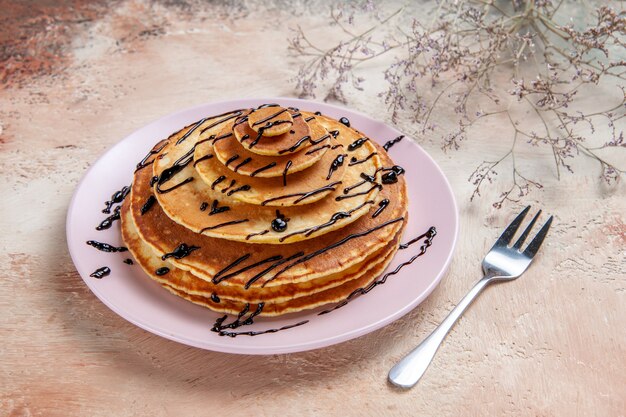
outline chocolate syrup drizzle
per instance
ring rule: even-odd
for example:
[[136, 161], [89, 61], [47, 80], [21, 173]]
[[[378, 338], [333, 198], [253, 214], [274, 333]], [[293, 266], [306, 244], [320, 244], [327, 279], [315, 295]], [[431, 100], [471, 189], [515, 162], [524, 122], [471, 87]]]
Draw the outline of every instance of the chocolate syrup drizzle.
[[342, 166], [344, 162], [344, 158], [348, 155], [345, 154], [340, 154], [335, 158], [331, 164], [326, 180], [330, 180], [330, 179], [332, 175], [338, 168]]
[[109, 244], [91, 240], [87, 241], [86, 240], [86, 244], [93, 247], [98, 250], [104, 252], [112, 253], [119, 252], [125, 252], [129, 250], [127, 248], [122, 246], [118, 247], [113, 246]]
[[286, 164], [282, 175], [283, 177], [283, 186], [286, 186], [287, 184], [287, 174], [289, 169], [292, 165], [292, 160], [289, 160]]
[[[361, 173], [360, 176], [362, 178], [368, 182], [375, 182], [376, 178], [374, 176], [363, 173]], [[376, 172], [378, 172], [377, 170]]]
[[243, 185], [235, 189], [228, 191], [227, 196], [230, 196], [237, 192], [244, 191], [248, 191], [252, 188], [251, 187], [250, 185]]
[[348, 151], [353, 151], [361, 147], [365, 142], [369, 140], [368, 138], [364, 137], [363, 137], [356, 140], [347, 147]]
[[236, 154], [232, 156], [225, 162], [225, 164], [223, 165], [227, 166], [231, 163], [238, 159], [240, 156], [237, 154]]
[[434, 226], [429, 228], [427, 232], [414, 238], [403, 244], [399, 245], [399, 249], [402, 250], [406, 249], [418, 241], [425, 237], [428, 238], [424, 241], [424, 245], [421, 247], [421, 251], [425, 251], [425, 250], [432, 245], [432, 241], [438, 232]]
[[96, 230], [100, 231], [102, 230], [109, 229], [115, 221], [120, 219], [120, 212], [121, 206], [117, 206], [114, 210], [113, 214], [104, 219], [97, 227], [96, 225]]
[[201, 248], [193, 245], [190, 246], [184, 243], [179, 244], [172, 252], [166, 253], [161, 257], [162, 261], [172, 257], [178, 260], [186, 257], [190, 255], [194, 251]]
[[281, 255], [275, 255], [259, 261], [248, 265], [231, 273], [227, 274], [223, 274], [218, 277], [217, 274], [212, 280], [213, 284], [218, 284], [223, 281], [233, 277], [247, 271], [255, 268], [264, 264], [281, 260], [284, 257]]
[[324, 141], [325, 140], [330, 138], [330, 134], [326, 134], [317, 139], [318, 140], [310, 139], [310, 141], [311, 145], [315, 145], [320, 143]]
[[382, 184], [395, 184], [398, 180], [398, 176], [404, 174], [404, 168], [398, 165], [395, 165], [390, 168], [377, 168], [376, 172], [382, 171], [384, 173], [382, 177]]
[[327, 314], [346, 305], [349, 301], [358, 295], [364, 295], [368, 293], [378, 286], [384, 284], [389, 277], [397, 274], [406, 266], [412, 264], [417, 259], [425, 254], [427, 250], [432, 244], [432, 242], [437, 233], [435, 227], [431, 227], [428, 231], [404, 244], [399, 246], [400, 249], [406, 249], [412, 244], [420, 240], [424, 239], [422, 246], [417, 254], [412, 256], [409, 260], [399, 264], [394, 270], [383, 275], [382, 277], [371, 283], [367, 286], [356, 289], [341, 302], [328, 310], [321, 311], [318, 315]]
[[90, 278], [91, 277], [98, 279], [102, 279], [104, 277], [108, 276], [111, 272], [110, 268], [106, 266], [102, 267], [97, 269], [97, 270], [90, 274]]
[[293, 122], [289, 120], [275, 120], [277, 121], [269, 122], [265, 125], [259, 128], [257, 136], [254, 140], [248, 147], [248, 149], [250, 149], [256, 145], [260, 140], [266, 130], [274, 126], [276, 126], [282, 124], [287, 124], [285, 123], [293, 124]]
[[372, 200], [368, 200], [360, 205], [348, 211], [342, 211], [334, 213], [327, 222], [314, 226], [295, 232], [289, 234], [280, 238], [279, 241], [282, 242], [288, 238], [295, 235], [302, 234], [307, 237], [316, 232], [320, 230], [333, 225], [338, 221], [342, 219], [350, 217], [354, 212], [359, 210], [366, 205], [372, 204], [375, 202]]
[[375, 181], [375, 177], [373, 176], [368, 175], [364, 173], [361, 173], [360, 176], [364, 180], [352, 185], [347, 187], [343, 189], [343, 194], [347, 194], [352, 190], [357, 188], [364, 184], [368, 183], [374, 183]]
[[262, 286], [264, 286], [276, 278], [289, 269], [297, 265], [305, 262], [328, 251], [340, 246], [354, 239], [368, 235], [378, 230], [390, 225], [404, 220], [404, 217], [397, 217], [399, 218], [392, 219], [366, 230], [358, 233], [351, 234], [336, 242], [323, 248], [317, 250], [305, 256], [301, 257], [294, 262], [286, 266], [280, 270], [270, 279], [264, 282]]
[[398, 180], [398, 175], [395, 171], [391, 171], [382, 175], [382, 183], [385, 184], [392, 184], [397, 182]]
[[211, 207], [211, 209], [209, 213], [209, 217], [210, 216], [224, 212], [229, 211], [231, 207], [226, 206], [218, 207], [218, 200], [216, 199], [212, 202]]
[[228, 316], [226, 315], [216, 320], [211, 330], [212, 331], [217, 333], [221, 336], [235, 337], [240, 335], [255, 336], [263, 334], [272, 333], [296, 327], [308, 323], [308, 319], [294, 324], [284, 326], [279, 328], [262, 330], [263, 331], [253, 331], [233, 332], [226, 329], [236, 329], [240, 327], [253, 324], [255, 317], [262, 313], [265, 303], [259, 303], [255, 311], [251, 313], [245, 319], [244, 316], [249, 313], [250, 304], [247, 304], [234, 321], [228, 324], [224, 324]]
[[307, 151], [305, 154], [305, 155], [309, 155], [317, 152], [321, 150], [326, 148], [330, 148], [330, 144], [327, 144]]
[[162, 194], [168, 193], [188, 183], [193, 181], [194, 179], [193, 177], [189, 177], [187, 178], [181, 182], [167, 189], [161, 189], [157, 184], [157, 192], [161, 193]]
[[[265, 275], [269, 272], [277, 267], [300, 257], [304, 255], [304, 252], [300, 251], [286, 258], [281, 259], [276, 262], [254, 276], [248, 280], [244, 287], [246, 290], [259, 279]], [[266, 283], [262, 283], [262, 287], [264, 287]]]
[[243, 166], [247, 164], [253, 160], [251, 159], [253, 158], [249, 157], [247, 158], [246, 158], [241, 162], [237, 165], [235, 166], [234, 171], [235, 172], [236, 172]]
[[[166, 189], [162, 189], [162, 185], [171, 180], [176, 174], [180, 172], [195, 159], [193, 154], [197, 145], [208, 140], [216, 140], [230, 136], [232, 134], [227, 134], [216, 138], [212, 136], [207, 139], [199, 141], [169, 167], [162, 171], [156, 182], [156, 190], [160, 193], [168, 193], [184, 185], [193, 181], [194, 177], [189, 177], [177, 184]], [[211, 124], [200, 131], [200, 135], [207, 130], [227, 121], [233, 118], [240, 117], [242, 113], [241, 109], [234, 112], [224, 113], [215, 117], [227, 116]], [[204, 118], [198, 122], [175, 143], [178, 145], [188, 138], [193, 132], [205, 122], [209, 118]], [[150, 152], [153, 154], [159, 152], [155, 150]], [[200, 160], [207, 159], [209, 157], [204, 157]], [[159, 146], [159, 150], [163, 148]]]
[[206, 210], [208, 207], [208, 202], [202, 202], [199, 209], [201, 210], [199, 211], [206, 211]]
[[302, 144], [308, 140], [312, 143], [314, 142], [312, 140], [311, 142], [311, 137], [307, 135], [298, 140], [294, 145], [288, 148], [284, 149], [278, 151], [278, 154], [281, 155], [288, 152], [293, 152], [297, 150]]
[[[225, 116], [227, 116], [215, 122], [204, 128], [200, 132], [200, 134], [204, 133], [207, 130], [217, 126], [227, 121], [240, 116], [243, 114], [243, 110], [235, 110], [237, 111], [224, 113], [211, 118], [215, 118]], [[195, 126], [192, 130], [188, 132], [176, 142], [176, 145], [180, 144], [183, 140], [184, 141], [193, 131], [208, 119], [205, 118]]]
[[161, 276], [166, 274], [170, 272], [170, 269], [167, 267], [161, 267], [156, 270], [155, 273], [157, 276]]
[[156, 199], [154, 195], [150, 195], [142, 206], [140, 210], [140, 214], [143, 215], [150, 210], [156, 201]]
[[206, 227], [202, 229], [201, 229], [199, 233], [202, 233], [209, 230], [212, 230], [227, 226], [232, 225], [243, 223], [249, 221], [249, 219], [242, 219], [240, 220], [235, 220], [215, 225]]
[[216, 185], [217, 185], [226, 179], [226, 176], [222, 175], [221, 174], [211, 185], [211, 189], [214, 190], [215, 190]]
[[365, 191], [353, 194], [349, 194], [341, 195], [336, 197], [335, 200], [338, 201], [355, 197], [368, 194], [375, 189], [378, 188], [379, 190], [382, 189], [382, 185], [375, 183], [373, 184], [371, 188]]
[[405, 170], [401, 166], [395, 165], [389, 168], [383, 167], [384, 168], [379, 168], [376, 172], [380, 171], [385, 172], [382, 176], [382, 184], [392, 184], [398, 182], [398, 176], [404, 174]]
[[193, 161], [193, 153], [195, 146], [187, 152], [174, 162], [172, 166], [163, 170], [160, 175], [156, 183], [156, 188], [157, 192], [162, 193], [167, 193], [172, 191], [190, 182], [195, 178], [189, 177], [181, 182], [167, 189], [161, 189], [162, 185], [170, 181], [173, 177], [184, 169], [188, 165]]
[[389, 149], [397, 143], [401, 141], [404, 137], [404, 135], [401, 135], [387, 142], [383, 145], [383, 147], [385, 151], [389, 151]]
[[123, 261], [123, 262], [128, 265], [133, 265], [134, 263], [132, 259], [128, 258]]
[[260, 173], [261, 172], [276, 166], [276, 162], [271, 162], [271, 163], [256, 170], [251, 173], [250, 176], [253, 177]]
[[377, 169], [376, 173], [381, 172], [387, 172], [392, 171], [396, 173], [398, 175], [404, 174], [405, 171], [403, 167], [396, 165], [395, 165], [391, 167], [382, 167]]
[[350, 123], [349, 119], [345, 117], [341, 117], [339, 120], [339, 122], [343, 124], [347, 127], [350, 127]]
[[214, 155], [212, 154], [207, 154], [196, 160], [194, 162], [193, 166], [196, 167], [199, 163], [209, 159], [213, 158]]
[[228, 265], [221, 270], [216, 273], [212, 279], [213, 284], [217, 284], [220, 277], [230, 270], [235, 267], [249, 258], [250, 258], [251, 254], [245, 254]]
[[267, 203], [283, 199], [295, 197], [300, 197], [294, 201], [293, 204], [297, 204], [307, 198], [322, 192], [329, 190], [335, 190], [335, 187], [339, 184], [341, 184], [341, 181], [337, 181], [332, 183], [314, 190], [308, 192], [302, 193], [295, 193], [271, 198], [263, 201], [260, 205], [267, 205]]
[[[204, 118], [197, 122], [195, 124], [192, 128], [185, 133], [182, 137], [177, 140], [176, 145], [178, 145], [188, 138], [194, 131], [202, 125], [205, 121], [209, 119], [208, 117]], [[204, 130], [200, 132], [202, 133]]]
[[[265, 118], [253, 123], [252, 126], [253, 127], [263, 123], [267, 122], [281, 114], [289, 110], [285, 108]], [[292, 124], [294, 123], [288, 120], [285, 120], [281, 122], [288, 122]]]
[[220, 303], [220, 301], [221, 301], [219, 297], [216, 293], [212, 293], [210, 297], [211, 301], [215, 303]]
[[390, 202], [388, 199], [384, 199], [380, 201], [378, 205], [379, 206], [376, 210], [372, 215], [372, 218], [375, 218], [379, 215], [386, 209]]
[[367, 161], [376, 155], [378, 155], [378, 153], [377, 152], [373, 152], [368, 155], [368, 156], [361, 160], [357, 160], [357, 158], [356, 157], [352, 157], [348, 166], [352, 166], [354, 165], [361, 164]]
[[220, 191], [223, 193], [225, 193], [230, 189], [236, 184], [236, 180], [231, 180], [231, 183], [225, 188]]
[[[256, 110], [252, 110], [251, 112], [243, 116], [236, 118], [233, 125], [233, 129], [239, 125], [248, 121], [248, 115]], [[249, 138], [249, 135], [245, 135], [243, 136], [248, 136]]]
[[269, 231], [268, 229], [267, 229], [260, 232], [250, 233], [252, 234], [247, 235], [245, 239], [248, 240], [253, 237], [259, 235], [263, 235], [270, 232]]
[[194, 144], [194, 149], [199, 145], [204, 143], [207, 142], [212, 141], [212, 145], [216, 145], [214, 144], [218, 142], [234, 135], [231, 133], [227, 133], [222, 135], [216, 136], [217, 135], [212, 135], [208, 137], [197, 141], [195, 145]]
[[157, 154], [169, 143], [168, 140], [164, 140], [159, 144], [158, 144], [146, 154], [146, 155], [136, 166], [135, 172], [136, 172], [150, 165], [154, 162], [154, 159], [153, 159], [149, 161], [147, 160], [152, 156]]
[[105, 207], [102, 211], [102, 213], [109, 214], [111, 213], [111, 209], [114, 204], [117, 204], [122, 202], [130, 192], [131, 188], [130, 186], [123, 186], [120, 190], [115, 192], [111, 197], [110, 200], [105, 202]]
[[271, 228], [276, 232], [280, 233], [284, 232], [287, 228], [288, 227], [288, 223], [290, 219], [285, 217], [283, 213], [282, 215], [279, 210], [276, 210], [276, 217], [271, 223]]

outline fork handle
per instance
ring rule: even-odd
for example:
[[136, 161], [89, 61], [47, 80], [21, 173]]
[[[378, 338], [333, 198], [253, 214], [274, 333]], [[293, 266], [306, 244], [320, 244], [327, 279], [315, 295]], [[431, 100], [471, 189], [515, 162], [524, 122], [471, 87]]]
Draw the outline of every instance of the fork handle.
[[409, 388], [415, 385], [426, 371], [443, 340], [456, 322], [468, 307], [474, 300], [491, 281], [491, 277], [486, 276], [476, 283], [468, 293], [448, 315], [438, 327], [412, 351], [407, 355], [390, 370], [388, 378], [390, 382], [397, 386], [404, 388]]

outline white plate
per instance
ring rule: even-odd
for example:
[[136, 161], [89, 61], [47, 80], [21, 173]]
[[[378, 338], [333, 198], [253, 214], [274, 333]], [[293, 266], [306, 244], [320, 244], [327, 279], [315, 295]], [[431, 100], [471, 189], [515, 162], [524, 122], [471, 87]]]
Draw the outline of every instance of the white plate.
[[[74, 264], [84, 281], [100, 300], [125, 319], [155, 334], [189, 345], [222, 352], [249, 354], [271, 354], [301, 351], [323, 347], [349, 340], [380, 328], [406, 314], [426, 298], [439, 282], [450, 262], [458, 232], [458, 212], [451, 188], [441, 170], [428, 154], [412, 140], [406, 138], [392, 147], [389, 152], [395, 163], [405, 168], [409, 194], [409, 221], [404, 237], [405, 242], [435, 226], [437, 235], [427, 253], [367, 294], [355, 298], [347, 305], [321, 317], [315, 312], [304, 312], [277, 318], [259, 318], [245, 330], [261, 330], [280, 327], [309, 319], [307, 324], [279, 332], [255, 336], [222, 337], [210, 330], [218, 314], [172, 295], [153, 281], [137, 265], [131, 266], [122, 263], [130, 254], [100, 252], [85, 244], [88, 239], [122, 245], [118, 221], [109, 229], [97, 232], [95, 228], [107, 215], [101, 212], [112, 193], [131, 182], [135, 165], [158, 140], [203, 117], [240, 108], [254, 107], [269, 102], [322, 113], [336, 118], [347, 117], [352, 126], [381, 144], [400, 135], [397, 130], [357, 112], [323, 103], [287, 98], [264, 98], [239, 100], [207, 104], [164, 117], [138, 130], [111, 148], [89, 169], [75, 191], [67, 216], [67, 242]], [[416, 244], [399, 252], [387, 270], [392, 270], [418, 252], [420, 244]], [[102, 266], [109, 266], [112, 273], [103, 279], [91, 278], [90, 274]]]

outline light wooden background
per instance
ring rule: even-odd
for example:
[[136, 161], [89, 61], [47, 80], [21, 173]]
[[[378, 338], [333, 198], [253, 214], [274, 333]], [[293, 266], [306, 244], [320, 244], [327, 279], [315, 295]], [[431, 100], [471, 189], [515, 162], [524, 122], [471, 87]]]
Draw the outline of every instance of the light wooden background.
[[[466, 179], [480, 160], [498, 156], [506, 147], [499, 125], [486, 126], [457, 152], [442, 153], [437, 135], [418, 138], [421, 145], [437, 160], [450, 180], [460, 205], [461, 236], [451, 268], [439, 287], [419, 308], [386, 328], [347, 343], [311, 352], [263, 357], [229, 355], [190, 348], [147, 333], [114, 314], [86, 288], [70, 261], [65, 242], [65, 217], [71, 193], [89, 165], [116, 141], [156, 118], [199, 103], [251, 96], [291, 96], [298, 61], [285, 51], [289, 28], [299, 24], [321, 38], [327, 34], [327, 5], [322, 2], [296, 7], [285, 1], [262, 6], [250, 3], [205, 5], [128, 0], [96, 5], [70, 0], [56, 6], [11, 5], [0, 1], [1, 45], [20, 45], [28, 55], [3, 59], [0, 75], [0, 246], [0, 416], [65, 416], [338, 415], [345, 416], [415, 415], [584, 416], [624, 416], [626, 411], [626, 197], [624, 184], [608, 188], [597, 181], [598, 167], [585, 158], [576, 163], [577, 175], [565, 175], [558, 182], [549, 159], [539, 158], [528, 166], [544, 178], [545, 189], [524, 200], [555, 215], [553, 229], [536, 264], [520, 281], [488, 289], [452, 331], [422, 382], [410, 392], [397, 391], [385, 382], [388, 369], [433, 329], [479, 277], [482, 256], [522, 204], [497, 210], [490, 206], [499, 193], [498, 186], [486, 189], [482, 198], [470, 203], [471, 186]], [[349, 106], [386, 121], [375, 91], [350, 95]], [[589, 97], [589, 105], [612, 98], [610, 91]], [[436, 120], [443, 125], [452, 119], [441, 113]], [[403, 131], [414, 133], [409, 123], [397, 126]]]

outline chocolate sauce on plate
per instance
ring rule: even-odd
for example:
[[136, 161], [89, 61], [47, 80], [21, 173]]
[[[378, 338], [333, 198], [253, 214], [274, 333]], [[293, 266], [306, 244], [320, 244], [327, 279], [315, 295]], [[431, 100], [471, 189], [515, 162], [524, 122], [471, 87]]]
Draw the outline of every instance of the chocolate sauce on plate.
[[110, 268], [106, 266], [104, 266], [91, 273], [90, 276], [91, 277], [98, 279], [102, 279], [104, 277], [108, 276], [111, 272]]

